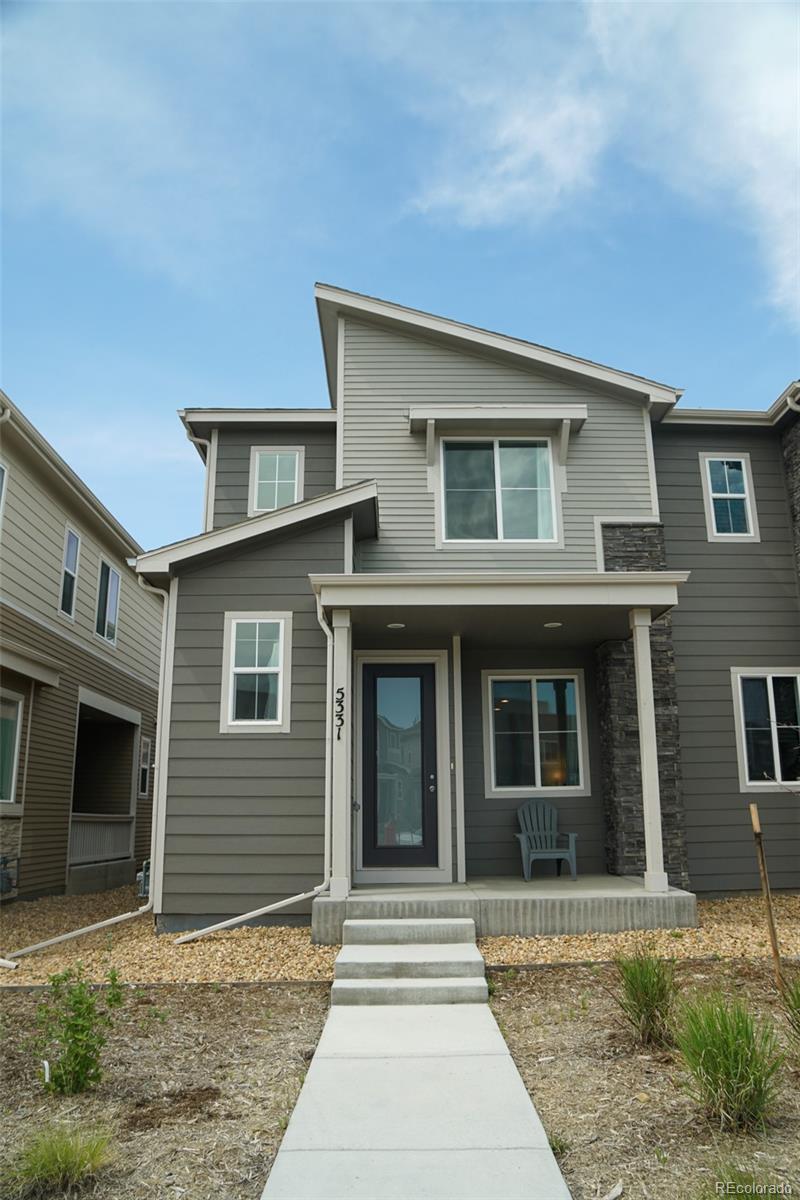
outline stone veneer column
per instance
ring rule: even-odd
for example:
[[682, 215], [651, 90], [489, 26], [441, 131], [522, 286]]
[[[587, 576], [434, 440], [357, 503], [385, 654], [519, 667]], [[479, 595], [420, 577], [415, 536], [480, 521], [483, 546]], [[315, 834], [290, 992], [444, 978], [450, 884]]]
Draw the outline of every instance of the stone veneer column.
[[[597, 648], [597, 684], [601, 731], [607, 867], [612, 873], [644, 875], [646, 865], [637, 702], [632, 641], [607, 642]], [[650, 640], [658, 747], [658, 765], [665, 869], [671, 885], [689, 887], [684, 811], [681, 791], [679, 736], [671, 616], [667, 614], [651, 623]], [[662, 525], [655, 523], [648, 525], [603, 525], [604, 558], [606, 571], [667, 569]]]

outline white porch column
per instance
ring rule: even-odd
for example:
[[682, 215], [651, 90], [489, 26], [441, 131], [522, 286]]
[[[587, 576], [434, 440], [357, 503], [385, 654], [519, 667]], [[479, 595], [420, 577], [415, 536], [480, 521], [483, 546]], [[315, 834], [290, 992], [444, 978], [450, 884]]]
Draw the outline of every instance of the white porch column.
[[638, 715], [645, 845], [646, 867], [644, 878], [646, 890], [656, 892], [668, 891], [668, 880], [664, 868], [657, 752], [657, 739], [650, 641], [651, 612], [646, 608], [631, 609], [629, 616], [633, 643]]
[[333, 660], [332, 799], [331, 835], [332, 839], [332, 867], [330, 885], [331, 899], [344, 899], [349, 895], [351, 876], [351, 831], [352, 827], [351, 782], [352, 715], [353, 709], [351, 690], [352, 666], [352, 639], [350, 609], [333, 609], [331, 622], [334, 637]]

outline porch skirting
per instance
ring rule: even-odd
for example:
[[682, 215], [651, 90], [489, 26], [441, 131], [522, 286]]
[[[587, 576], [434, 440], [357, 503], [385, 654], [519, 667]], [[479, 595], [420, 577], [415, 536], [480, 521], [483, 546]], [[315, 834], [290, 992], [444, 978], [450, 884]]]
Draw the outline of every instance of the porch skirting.
[[595, 875], [575, 880], [555, 879], [527, 882], [511, 878], [477, 879], [464, 884], [395, 887], [388, 885], [353, 890], [346, 899], [316, 898], [312, 906], [312, 941], [318, 944], [339, 944], [344, 919], [423, 918], [468, 917], [475, 919], [478, 936], [505, 935], [532, 936], [616, 932], [621, 930], [690, 927], [697, 925], [695, 894], [675, 888], [661, 894], [646, 890], [640, 878]]

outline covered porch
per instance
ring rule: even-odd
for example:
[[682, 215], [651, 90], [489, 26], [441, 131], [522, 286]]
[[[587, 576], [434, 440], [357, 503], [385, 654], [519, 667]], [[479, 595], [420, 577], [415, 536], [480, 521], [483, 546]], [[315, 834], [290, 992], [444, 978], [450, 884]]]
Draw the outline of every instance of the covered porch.
[[[677, 744], [659, 759], [657, 724], [670, 724], [658, 665], [654, 683], [653, 646], [658, 657], [660, 631], [650, 629], [676, 602], [683, 575], [661, 572], [503, 574], [391, 576], [365, 574], [311, 577], [323, 615], [332, 631], [331, 820], [329, 833], [332, 869], [329, 895], [315, 899], [312, 916], [315, 940], [337, 941], [343, 918], [356, 915], [472, 915], [482, 933], [560, 933], [694, 924], [694, 906], [676, 847], [683, 836], [682, 816], [677, 810]], [[536, 863], [529, 883], [522, 878], [516, 809], [530, 799], [555, 807], [560, 831], [577, 833], [578, 879], [556, 878], [554, 862]], [[669, 742], [670, 730], [661, 727], [661, 743]]]

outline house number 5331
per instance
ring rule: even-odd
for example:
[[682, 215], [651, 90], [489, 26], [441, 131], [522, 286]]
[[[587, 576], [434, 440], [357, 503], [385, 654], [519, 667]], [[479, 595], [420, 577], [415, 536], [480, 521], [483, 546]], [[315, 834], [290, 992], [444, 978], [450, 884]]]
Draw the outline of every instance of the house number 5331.
[[344, 723], [345, 697], [345, 690], [342, 686], [336, 689], [335, 698], [335, 722], [337, 729], [336, 739], [341, 740], [341, 734]]

